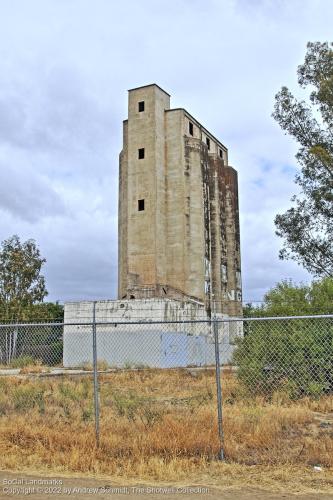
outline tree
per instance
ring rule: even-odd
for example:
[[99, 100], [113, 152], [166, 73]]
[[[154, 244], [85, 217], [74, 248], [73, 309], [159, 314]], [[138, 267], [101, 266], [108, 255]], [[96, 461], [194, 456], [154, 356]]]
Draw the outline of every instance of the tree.
[[305, 315], [328, 314], [333, 314], [333, 278], [322, 278], [324, 279], [313, 281], [310, 285], [302, 284], [298, 285], [289, 280], [284, 280], [278, 283], [265, 294], [263, 302], [260, 307], [255, 307], [251, 304], [247, 304], [244, 309], [244, 317], [269, 317], [282, 316]]
[[[317, 396], [324, 393], [333, 393], [333, 321], [331, 317], [314, 319], [310, 318], [290, 319], [244, 322], [244, 337], [237, 339], [237, 345], [234, 355], [234, 362], [238, 367], [237, 376], [250, 393], [263, 394], [270, 396], [276, 391], [284, 391], [292, 397], [300, 397], [306, 395]], [[308, 285], [304, 284], [296, 285], [289, 281], [283, 281], [277, 284], [265, 294], [263, 303], [258, 309], [250, 304], [245, 305], [245, 315], [254, 317], [299, 316], [333, 313], [333, 278], [324, 278]]]
[[271, 396], [277, 391], [281, 391], [296, 399], [305, 395], [316, 396], [333, 393], [333, 323], [331, 319], [325, 318], [318, 320], [305, 319], [249, 322], [246, 334], [243, 338], [238, 338], [236, 348], [233, 355], [233, 362], [238, 366], [237, 375], [238, 379], [250, 393]]
[[[33, 304], [24, 308], [21, 315], [21, 321], [28, 322], [32, 322], [41, 321], [46, 322], [53, 321], [58, 322], [58, 321], [62, 322], [64, 317], [64, 306], [55, 301], [55, 303], [49, 302], [45, 302], [41, 303]], [[0, 318], [1, 321], [1, 315]]]
[[285, 86], [275, 97], [275, 106], [273, 116], [284, 131], [294, 137], [301, 147], [296, 156], [301, 168], [295, 179], [301, 190], [300, 194], [292, 198], [293, 206], [284, 213], [276, 216], [275, 221], [277, 230], [276, 234], [284, 239], [284, 245], [280, 253], [280, 259], [292, 259], [299, 263], [313, 275], [318, 277], [333, 276], [333, 49], [333, 43], [308, 42], [304, 64], [298, 67], [298, 81], [301, 88], [311, 87], [310, 104], [297, 100]]
[[48, 293], [45, 286], [45, 280], [41, 274], [41, 269], [46, 260], [40, 256], [40, 252], [34, 240], [28, 240], [22, 243], [18, 236], [15, 235], [1, 243], [0, 252], [0, 310], [2, 310], [2, 319], [9, 321], [18, 321], [27, 320], [27, 310], [31, 309], [34, 305], [40, 305]]
[[[43, 300], [47, 294], [44, 277], [40, 274], [44, 261], [34, 240], [29, 240], [21, 243], [19, 237], [15, 235], [1, 243], [0, 250], [0, 323], [9, 322], [9, 325], [0, 326], [0, 362], [10, 364], [16, 360], [20, 362], [31, 358], [50, 364], [58, 364], [62, 358], [63, 343], [62, 339], [63, 335], [62, 326], [53, 324], [53, 322], [63, 321], [63, 306], [57, 303], [44, 303]], [[11, 323], [26, 322], [52, 322], [52, 324], [41, 325], [36, 328], [30, 325], [17, 325]]]

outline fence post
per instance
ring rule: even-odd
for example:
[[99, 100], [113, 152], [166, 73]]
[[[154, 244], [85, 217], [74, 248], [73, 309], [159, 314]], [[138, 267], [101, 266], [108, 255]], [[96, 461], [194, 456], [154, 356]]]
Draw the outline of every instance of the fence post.
[[220, 358], [219, 345], [218, 324], [216, 316], [214, 316], [213, 323], [214, 338], [215, 348], [216, 378], [217, 398], [217, 407], [218, 423], [219, 443], [220, 447], [218, 455], [219, 460], [223, 461], [225, 459], [224, 450], [224, 436], [223, 429], [222, 406], [222, 394], [221, 381]]
[[96, 303], [94, 300], [93, 307], [93, 323], [92, 327], [93, 339], [93, 369], [94, 391], [94, 399], [95, 421], [95, 426], [96, 442], [97, 448], [99, 445], [100, 438], [99, 423], [99, 396], [98, 377], [97, 354], [97, 349], [96, 326]]

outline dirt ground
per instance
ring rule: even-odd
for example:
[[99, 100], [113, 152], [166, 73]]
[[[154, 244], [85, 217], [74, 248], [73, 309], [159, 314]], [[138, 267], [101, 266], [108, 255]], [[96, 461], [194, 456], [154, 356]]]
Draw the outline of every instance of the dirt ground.
[[246, 487], [230, 487], [226, 489], [206, 486], [205, 485], [163, 484], [148, 485], [111, 483], [111, 481], [104, 479], [58, 477], [31, 475], [2, 471], [0, 471], [0, 500], [11, 498], [22, 500], [27, 498], [38, 499], [62, 500], [66, 497], [76, 500], [94, 500], [98, 499], [105, 500], [123, 500], [127, 498], [158, 500], [174, 500], [178, 498], [182, 500], [196, 499], [219, 500], [275, 500], [279, 499], [312, 500], [333, 500], [333, 493], [295, 493], [279, 491], [275, 492]]

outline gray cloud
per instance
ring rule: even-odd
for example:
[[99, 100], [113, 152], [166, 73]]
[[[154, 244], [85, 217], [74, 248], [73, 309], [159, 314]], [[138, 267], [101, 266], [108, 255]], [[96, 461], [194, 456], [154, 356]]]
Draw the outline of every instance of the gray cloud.
[[36, 222], [40, 219], [47, 216], [51, 217], [58, 216], [63, 216], [65, 213], [65, 206], [61, 198], [52, 186], [49, 180], [41, 176], [37, 176], [28, 166], [23, 164], [14, 166], [0, 162], [0, 210], [10, 213], [13, 216], [28, 222]]
[[330, 39], [332, 6], [331, 0], [259, 1], [223, 0], [170, 2], [153, 0], [114, 2], [102, 0], [93, 5], [90, 0], [33, 0], [29, 2], [12, 0], [2, 5], [0, 27], [0, 240], [18, 232], [22, 238], [35, 237], [48, 261], [45, 270], [51, 299], [112, 298], [116, 295], [118, 154], [121, 148], [122, 122], [127, 112], [126, 89], [156, 81], [174, 96], [171, 105], [185, 107], [229, 147], [231, 163], [239, 170], [244, 291], [245, 298], [259, 300], [266, 289], [282, 278], [309, 279], [308, 275], [293, 263], [279, 261], [277, 254], [281, 243], [275, 235], [273, 221], [275, 214], [287, 208], [295, 188], [293, 177], [297, 167], [294, 160], [295, 146], [289, 138], [285, 137], [271, 118], [274, 95], [284, 83], [296, 89], [296, 68], [303, 60], [307, 40]]
[[60, 66], [45, 72], [36, 83], [36, 88], [30, 80], [33, 75], [27, 75], [27, 82], [18, 84], [15, 79], [2, 89], [2, 94], [0, 100], [0, 142], [15, 147], [43, 152], [49, 152], [54, 154], [58, 151], [69, 154], [92, 151], [96, 154], [100, 147], [106, 148], [115, 131], [110, 104], [100, 102], [98, 97], [85, 88], [85, 82], [81, 75], [74, 69]]

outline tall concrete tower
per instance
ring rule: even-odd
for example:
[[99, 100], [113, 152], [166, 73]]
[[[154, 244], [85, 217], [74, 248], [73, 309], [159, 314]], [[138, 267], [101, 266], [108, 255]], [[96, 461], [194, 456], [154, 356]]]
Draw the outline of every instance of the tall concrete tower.
[[237, 173], [228, 163], [228, 149], [184, 109], [170, 109], [170, 95], [155, 84], [129, 90], [128, 119], [123, 122], [123, 149], [120, 154], [119, 193], [119, 272], [118, 299], [136, 299], [162, 297], [185, 301], [194, 300], [204, 304], [209, 314], [213, 308], [216, 312], [232, 316], [241, 316], [241, 273]]

